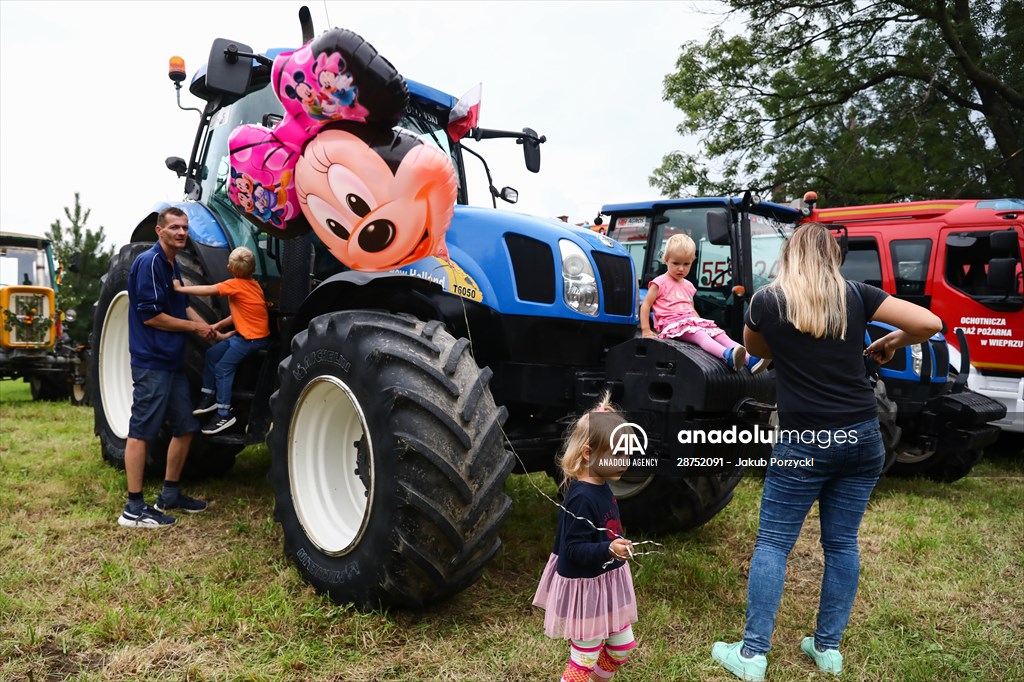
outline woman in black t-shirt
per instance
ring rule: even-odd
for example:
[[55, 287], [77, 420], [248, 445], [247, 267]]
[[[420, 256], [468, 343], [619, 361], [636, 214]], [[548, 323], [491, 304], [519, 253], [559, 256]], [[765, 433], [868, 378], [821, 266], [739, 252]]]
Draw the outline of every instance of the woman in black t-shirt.
[[[782, 249], [779, 276], [751, 299], [743, 341], [750, 353], [774, 360], [780, 428], [766, 475], [761, 504], [758, 535], [749, 573], [747, 615], [743, 641], [733, 643], [715, 642], [712, 657], [743, 680], [764, 680], [777, 607], [782, 594], [787, 559], [813, 501], [818, 500], [825, 564], [815, 636], [804, 638], [800, 648], [824, 671], [839, 675], [843, 662], [838, 647], [851, 613], [859, 576], [858, 530], [871, 493], [881, 474], [884, 456], [874, 393], [865, 376], [863, 356], [868, 355], [884, 365], [898, 348], [925, 341], [942, 328], [941, 321], [927, 309], [890, 296], [876, 287], [844, 280], [840, 272], [841, 254], [838, 244], [825, 226], [814, 223], [799, 227]], [[871, 319], [898, 327], [864, 349], [865, 327]]]

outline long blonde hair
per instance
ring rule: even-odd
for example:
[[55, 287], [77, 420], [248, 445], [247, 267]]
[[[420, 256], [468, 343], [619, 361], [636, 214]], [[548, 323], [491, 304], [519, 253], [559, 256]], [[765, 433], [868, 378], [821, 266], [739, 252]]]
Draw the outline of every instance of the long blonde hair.
[[846, 301], [846, 283], [840, 271], [841, 249], [827, 227], [819, 223], [808, 223], [798, 228], [781, 249], [779, 274], [769, 286], [781, 292], [785, 303], [785, 319], [798, 330], [818, 338], [834, 338], [845, 339], [847, 328]]
[[562, 453], [557, 462], [564, 476], [560, 487], [564, 492], [571, 480], [579, 479], [587, 474], [588, 465], [584, 458], [584, 449], [589, 448], [591, 461], [606, 451], [610, 452], [611, 448], [610, 439], [614, 430], [626, 421], [621, 414], [610, 402], [610, 394], [605, 392], [598, 404], [575, 421], [569, 428]]

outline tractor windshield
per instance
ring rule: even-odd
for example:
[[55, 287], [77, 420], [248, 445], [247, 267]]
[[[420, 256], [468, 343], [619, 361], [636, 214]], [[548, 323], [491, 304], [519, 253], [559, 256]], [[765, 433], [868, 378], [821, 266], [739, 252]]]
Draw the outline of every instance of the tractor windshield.
[[[707, 213], [713, 207], [685, 207], [666, 209], [663, 215], [667, 221], [657, 226], [654, 240], [655, 252], [649, 260], [650, 268], [644, 283], [665, 271], [666, 267], [662, 261], [665, 244], [672, 235], [682, 233], [689, 234], [697, 246], [696, 258], [689, 276], [698, 289], [718, 289], [731, 286], [730, 265], [730, 245], [712, 245], [707, 238]], [[757, 290], [774, 279], [778, 271], [778, 258], [782, 245], [792, 233], [794, 226], [780, 222], [772, 218], [751, 213], [750, 217], [752, 238], [752, 262], [754, 286]], [[615, 235], [619, 239], [628, 242], [629, 234]]]
[[[713, 209], [721, 210], [721, 203], [710, 205], [690, 205], [668, 208], [655, 220], [642, 217], [619, 219], [612, 235], [630, 251], [638, 265], [637, 271], [642, 273], [639, 284], [644, 287], [655, 277], [667, 270], [662, 260], [665, 245], [671, 235], [683, 233], [691, 236], [697, 247], [695, 260], [688, 277], [696, 287], [695, 306], [701, 315], [721, 323], [725, 309], [729, 302], [733, 283], [730, 246], [712, 244], [707, 238], [707, 213]], [[756, 290], [772, 281], [778, 273], [780, 251], [785, 241], [793, 232], [794, 224], [781, 222], [767, 215], [758, 214], [756, 206], [751, 209], [751, 243], [753, 284]], [[648, 240], [651, 222], [657, 223], [652, 240]], [[653, 246], [653, 253], [647, 254], [648, 243]]]
[[[283, 108], [271, 87], [268, 86], [217, 112], [212, 118], [202, 154], [203, 162], [201, 173], [202, 200], [223, 219], [232, 224], [242, 220], [241, 215], [235, 210], [228, 197], [229, 162], [228, 155], [228, 138], [235, 128], [244, 124], [258, 124], [272, 128], [284, 114]], [[461, 172], [460, 164], [453, 154], [452, 146], [446, 130], [448, 110], [429, 102], [412, 98], [408, 111], [395, 127], [415, 135], [427, 143], [440, 147], [452, 161], [458, 178]], [[232, 209], [233, 217], [227, 218], [224, 208]]]
[[48, 260], [46, 252], [40, 249], [28, 247], [0, 246], [0, 285], [7, 286], [23, 285], [47, 287], [52, 287]]
[[233, 243], [246, 244], [254, 229], [230, 201], [228, 193], [228, 185], [230, 176], [228, 146], [228, 140], [232, 132], [237, 126], [245, 124], [258, 124], [270, 127], [283, 117], [284, 111], [272, 88], [267, 86], [220, 110], [212, 117], [202, 153], [203, 162], [199, 173], [202, 191], [201, 199], [218, 217], [221, 223], [233, 236]]

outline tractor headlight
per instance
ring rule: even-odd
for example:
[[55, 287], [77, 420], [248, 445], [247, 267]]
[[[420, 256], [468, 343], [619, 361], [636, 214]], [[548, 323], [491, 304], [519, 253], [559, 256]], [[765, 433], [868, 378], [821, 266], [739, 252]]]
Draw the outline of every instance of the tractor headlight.
[[77, 318], [77, 313], [75, 309], [69, 309], [64, 312], [64, 321], [69, 323], [73, 323]]
[[559, 246], [562, 264], [563, 294], [566, 304], [575, 311], [592, 316], [597, 316], [599, 308], [599, 299], [594, 271], [587, 256], [578, 245], [568, 240], [559, 240]]
[[911, 346], [912, 365], [912, 369], [915, 374], [920, 375], [922, 366], [922, 351], [920, 343], [915, 345]]

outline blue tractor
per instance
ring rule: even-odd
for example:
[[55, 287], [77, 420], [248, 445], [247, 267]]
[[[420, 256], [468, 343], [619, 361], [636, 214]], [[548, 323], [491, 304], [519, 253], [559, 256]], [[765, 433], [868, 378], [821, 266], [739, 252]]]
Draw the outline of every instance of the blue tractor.
[[[601, 212], [610, 217], [608, 235], [622, 244], [633, 258], [641, 290], [666, 269], [660, 258], [670, 235], [688, 233], [698, 246], [695, 262], [689, 276], [696, 287], [695, 306], [702, 316], [714, 320], [735, 339], [742, 339], [743, 315], [750, 296], [776, 276], [782, 245], [805, 218], [801, 209], [762, 201], [748, 191], [743, 197], [672, 199], [604, 205]], [[930, 341], [902, 349], [887, 365], [865, 367], [875, 390], [887, 452], [886, 470], [892, 475], [924, 475], [940, 481], [952, 481], [967, 475], [981, 457], [984, 449], [998, 437], [998, 428], [989, 423], [1005, 416], [1005, 410], [995, 401], [965, 389], [967, 359], [956, 377], [949, 376], [949, 351], [944, 335], [938, 333]], [[749, 398], [723, 408], [750, 422], [772, 426], [774, 394], [769, 375], [763, 375], [769, 384], [760, 394], [770, 396], [767, 402], [750, 393]], [[868, 325], [865, 344], [888, 333], [893, 327], [874, 321]], [[656, 370], [643, 372], [644, 380], [654, 383], [664, 380]], [[637, 341], [638, 349], [651, 354], [650, 344], [676, 343], [660, 341]], [[844, 228], [837, 226], [836, 231], [845, 258], [847, 244]], [[843, 275], [855, 279], [857, 273], [843, 264]], [[689, 354], [703, 354], [698, 348], [685, 348]]]
[[[660, 424], [644, 454], [667, 461], [663, 435], [671, 417], [696, 418], [701, 409], [682, 405], [667, 386], [642, 386], [609, 368], [633, 368], [633, 342], [638, 333], [637, 276], [626, 248], [605, 236], [555, 221], [467, 205], [466, 155], [484, 158], [446, 132], [454, 97], [409, 80], [410, 103], [397, 126], [446, 152], [459, 178], [458, 200], [447, 236], [448, 260], [431, 257], [385, 273], [345, 269], [313, 234], [281, 239], [258, 231], [229, 200], [228, 136], [239, 124], [273, 125], [284, 113], [270, 85], [275, 49], [258, 56], [241, 43], [217, 40], [208, 64], [192, 78], [188, 91], [205, 102], [189, 160], [171, 157], [166, 165], [184, 179], [185, 200], [159, 203], [136, 225], [131, 240], [111, 261], [97, 306], [90, 379], [96, 430], [105, 459], [122, 468], [132, 392], [127, 341], [127, 276], [134, 257], [152, 245], [157, 212], [173, 204], [188, 213], [191, 241], [176, 260], [187, 284], [206, 284], [227, 279], [226, 257], [235, 246], [248, 246], [257, 256], [257, 276], [270, 306], [272, 342], [265, 354], [248, 359], [236, 376], [232, 404], [244, 429], [194, 438], [189, 463], [193, 475], [225, 473], [245, 445], [268, 442], [272, 459], [270, 475], [286, 551], [307, 581], [336, 600], [363, 607], [420, 605], [449, 597], [473, 583], [500, 547], [499, 531], [511, 508], [504, 486], [512, 470], [555, 472], [554, 459], [568, 423], [606, 390], [637, 407], [630, 414], [639, 425]], [[741, 471], [733, 465], [659, 475], [652, 469], [633, 476], [617, 489], [625, 523], [634, 531], [688, 529], [704, 523], [729, 502]], [[511, 138], [523, 146], [527, 169], [539, 171], [541, 137], [528, 128], [514, 132], [475, 128], [466, 139]], [[745, 391], [742, 381], [721, 367], [704, 366], [707, 381], [723, 388], [718, 400], [732, 403]], [[205, 345], [192, 338], [187, 361], [194, 401], [198, 396]], [[192, 307], [210, 322], [228, 314], [223, 301], [193, 296]], [[166, 437], [150, 446], [149, 463], [159, 468], [166, 457]], [[307, 13], [301, 14], [304, 43], [314, 38]], [[492, 195], [512, 202], [515, 191], [490, 187]], [[183, 66], [170, 74], [177, 83], [185, 78]]]

